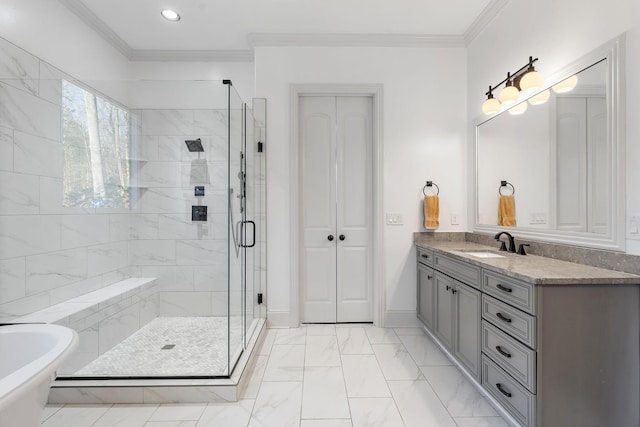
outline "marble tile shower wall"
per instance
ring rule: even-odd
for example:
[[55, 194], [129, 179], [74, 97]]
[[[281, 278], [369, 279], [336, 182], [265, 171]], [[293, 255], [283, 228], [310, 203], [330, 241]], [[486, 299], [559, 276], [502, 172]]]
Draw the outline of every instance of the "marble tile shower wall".
[[61, 139], [61, 79], [64, 75], [53, 67], [7, 41], [0, 39], [0, 323], [39, 310], [134, 275], [136, 271], [129, 266], [127, 255], [128, 237], [120, 234], [114, 224], [118, 211], [62, 207], [63, 153]]
[[[141, 159], [132, 180], [140, 185], [139, 213], [123, 216], [119, 219], [125, 223], [130, 220], [131, 239], [128, 243], [129, 265], [139, 267], [142, 276], [158, 277], [160, 285], [160, 316], [202, 316], [227, 314], [227, 204], [228, 169], [227, 162], [227, 116], [225, 110], [136, 110], [140, 125], [140, 138], [136, 155]], [[204, 222], [191, 222], [191, 205], [208, 205], [208, 220]], [[201, 138], [204, 149], [203, 153], [192, 153], [187, 150], [184, 140]], [[205, 197], [194, 197], [194, 186], [205, 186]]]
[[[132, 181], [137, 186], [134, 209], [87, 209], [62, 206], [63, 176], [63, 152], [61, 134], [61, 78], [70, 78], [42, 60], [0, 38], [0, 322], [5, 322], [114, 283], [129, 277], [148, 276], [158, 277], [160, 284], [160, 315], [217, 315], [226, 313], [227, 200], [226, 195], [227, 170], [225, 146], [222, 132], [226, 132], [226, 120], [219, 110], [141, 110], [134, 112], [139, 121], [136, 145], [138, 151], [131, 155], [139, 161], [132, 162]], [[209, 222], [200, 224], [190, 223], [191, 205], [199, 203], [193, 194], [194, 185], [207, 185], [207, 195], [200, 202], [209, 206]], [[184, 139], [201, 137], [206, 151], [199, 156], [186, 150]]]

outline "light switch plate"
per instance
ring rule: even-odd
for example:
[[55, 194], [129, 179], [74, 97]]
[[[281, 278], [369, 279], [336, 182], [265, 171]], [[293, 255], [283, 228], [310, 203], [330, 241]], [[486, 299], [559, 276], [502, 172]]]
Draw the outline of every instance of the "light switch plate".
[[451, 225], [459, 225], [460, 223], [460, 215], [457, 213], [451, 213]]
[[387, 213], [386, 216], [386, 224], [389, 225], [403, 225], [403, 219], [402, 214], [396, 213]]

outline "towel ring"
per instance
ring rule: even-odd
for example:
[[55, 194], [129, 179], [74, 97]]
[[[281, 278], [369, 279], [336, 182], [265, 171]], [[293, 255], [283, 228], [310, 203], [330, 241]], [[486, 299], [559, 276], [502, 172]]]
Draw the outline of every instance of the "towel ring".
[[511, 195], [514, 195], [515, 193], [515, 187], [510, 183], [508, 181], [502, 180], [499, 189], [499, 195], [503, 196], [502, 189], [505, 187], [510, 186], [512, 191]]
[[437, 184], [433, 183], [433, 181], [427, 181], [425, 186], [423, 188], [423, 193], [425, 197], [427, 196], [426, 191], [427, 187], [431, 187], [435, 186], [437, 190], [436, 194], [435, 194], [436, 196], [439, 195], [439, 188]]

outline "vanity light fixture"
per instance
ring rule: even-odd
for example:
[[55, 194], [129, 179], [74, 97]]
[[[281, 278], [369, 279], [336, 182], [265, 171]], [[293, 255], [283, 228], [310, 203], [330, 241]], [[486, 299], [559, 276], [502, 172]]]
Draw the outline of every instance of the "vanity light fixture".
[[577, 74], [572, 76], [560, 82], [553, 86], [552, 87], [553, 91], [557, 93], [564, 93], [568, 92], [572, 90], [576, 87], [578, 80]]
[[482, 112], [488, 115], [497, 113], [500, 110], [501, 104], [499, 100], [493, 97], [491, 85], [487, 94], [488, 98], [482, 105]]
[[520, 90], [515, 86], [510, 74], [511, 73], [507, 73], [507, 78], [506, 82], [505, 87], [499, 94], [499, 101], [506, 106], [515, 103], [518, 99]]
[[[497, 113], [500, 109], [500, 105], [509, 106], [518, 101], [520, 92], [534, 92], [542, 87], [543, 83], [543, 78], [541, 74], [535, 70], [534, 63], [539, 60], [530, 56], [528, 63], [513, 73], [507, 73], [507, 78], [492, 87], [489, 87], [489, 91], [485, 94], [487, 97], [482, 106], [483, 112], [488, 115]], [[496, 106], [496, 101], [492, 95], [492, 91], [504, 84], [506, 85], [499, 94], [497, 102], [500, 104]], [[527, 107], [521, 107], [523, 113]]]
[[165, 9], [161, 11], [161, 13], [162, 17], [169, 21], [176, 22], [180, 20], [181, 18], [179, 14], [175, 11], [170, 9]]
[[538, 94], [530, 98], [529, 98], [528, 102], [532, 105], [539, 105], [543, 104], [549, 100], [551, 93], [549, 89], [547, 89]]
[[520, 115], [524, 113], [527, 109], [528, 104], [526, 103], [528, 102], [522, 102], [510, 108], [508, 111], [511, 115]]

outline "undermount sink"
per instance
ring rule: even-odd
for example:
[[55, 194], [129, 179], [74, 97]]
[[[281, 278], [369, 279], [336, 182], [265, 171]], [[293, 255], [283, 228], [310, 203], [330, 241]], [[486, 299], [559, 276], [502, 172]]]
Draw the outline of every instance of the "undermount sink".
[[495, 252], [488, 251], [466, 250], [462, 250], [459, 252], [462, 252], [468, 255], [480, 258], [504, 258], [504, 255], [501, 255]]

